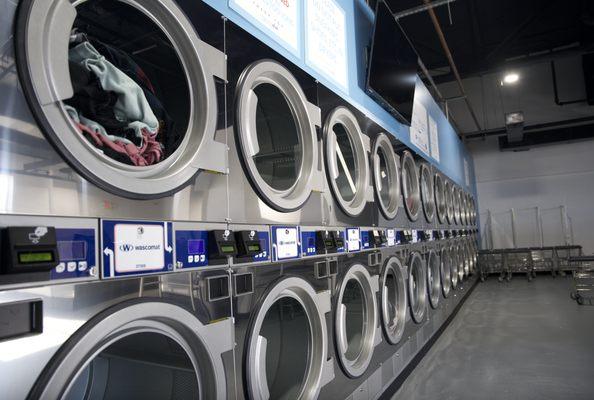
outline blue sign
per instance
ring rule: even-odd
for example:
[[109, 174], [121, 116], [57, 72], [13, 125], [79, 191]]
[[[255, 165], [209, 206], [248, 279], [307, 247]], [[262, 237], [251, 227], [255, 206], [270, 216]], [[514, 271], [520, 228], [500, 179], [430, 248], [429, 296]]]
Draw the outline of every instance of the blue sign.
[[173, 271], [174, 266], [173, 253], [173, 230], [171, 222], [157, 221], [135, 221], [101, 220], [102, 242], [102, 278], [109, 278], [159, 273]]
[[302, 254], [304, 257], [308, 256], [312, 256], [317, 254], [316, 238], [316, 231], [301, 231], [301, 238]]
[[56, 234], [59, 262], [50, 274], [50, 280], [74, 279], [79, 278], [89, 278], [94, 276], [93, 272], [96, 268], [97, 264], [95, 242], [96, 231], [93, 229], [70, 229], [56, 228]]
[[370, 231], [368, 230], [361, 230], [360, 234], [361, 238], [361, 241], [362, 249], [367, 249], [373, 247], [371, 246], [370, 237]]

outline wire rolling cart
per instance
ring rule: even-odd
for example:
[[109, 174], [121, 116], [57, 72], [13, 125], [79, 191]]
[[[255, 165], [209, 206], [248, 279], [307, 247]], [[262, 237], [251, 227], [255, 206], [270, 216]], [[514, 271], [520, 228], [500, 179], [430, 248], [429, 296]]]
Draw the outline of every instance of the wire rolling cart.
[[569, 257], [567, 261], [573, 263], [575, 269], [573, 271], [573, 290], [570, 296], [581, 305], [594, 305], [594, 256], [577, 256], [575, 257]]

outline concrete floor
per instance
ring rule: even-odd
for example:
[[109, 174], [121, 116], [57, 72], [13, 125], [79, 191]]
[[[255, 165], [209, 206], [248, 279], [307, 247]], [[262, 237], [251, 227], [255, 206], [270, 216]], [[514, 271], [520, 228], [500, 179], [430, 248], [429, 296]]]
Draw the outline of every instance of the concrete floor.
[[531, 283], [523, 277], [515, 276], [510, 283], [499, 283], [494, 277], [477, 286], [452, 322], [407, 379], [392, 399], [418, 400], [422, 399], [435, 400], [494, 399], [511, 400], [594, 399], [594, 306], [580, 306], [570, 298], [572, 283], [571, 277], [553, 279], [549, 276], [540, 275]]

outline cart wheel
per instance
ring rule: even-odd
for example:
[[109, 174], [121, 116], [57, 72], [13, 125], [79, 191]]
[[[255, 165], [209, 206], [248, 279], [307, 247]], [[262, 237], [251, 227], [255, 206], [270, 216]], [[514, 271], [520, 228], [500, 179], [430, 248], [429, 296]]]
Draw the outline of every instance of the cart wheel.
[[530, 283], [533, 279], [533, 277], [530, 273], [527, 277], [527, 278]]
[[485, 278], [482, 274], [480, 277], [481, 282], [485, 282]]
[[570, 295], [571, 299], [576, 300], [577, 300], [577, 296], [575, 292], [571, 292]]
[[506, 278], [507, 281], [510, 282], [512, 277], [510, 273]]
[[502, 282], [503, 281], [503, 277], [500, 276], [498, 279], [499, 282]]
[[584, 303], [585, 303], [583, 298], [581, 297], [577, 297], [577, 299], [576, 299], [578, 304], [580, 305], [584, 305]]

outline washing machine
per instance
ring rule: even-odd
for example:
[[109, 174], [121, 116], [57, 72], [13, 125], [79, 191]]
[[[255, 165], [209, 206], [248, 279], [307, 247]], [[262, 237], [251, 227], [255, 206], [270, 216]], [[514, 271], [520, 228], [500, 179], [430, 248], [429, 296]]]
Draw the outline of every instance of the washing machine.
[[[235, 387], [232, 372], [233, 346], [229, 275], [226, 266], [217, 266], [177, 273], [140, 276], [129, 274], [121, 279], [98, 280], [103, 241], [99, 231], [108, 227], [97, 219], [8, 215], [1, 215], [0, 220], [2, 239], [2, 272], [0, 276], [0, 362], [3, 371], [0, 381], [5, 399], [108, 399], [129, 398], [164, 399], [201, 397], [222, 399], [231, 398]], [[152, 235], [159, 225], [144, 222], [140, 224], [126, 224], [126, 229], [144, 229], [143, 234]], [[142, 268], [127, 262], [121, 253], [116, 260], [116, 270], [123, 273], [120, 267]], [[164, 261], [170, 269], [175, 262], [175, 256], [164, 253]], [[151, 253], [146, 260], [157, 263], [159, 258]], [[127, 255], [129, 243], [120, 243]], [[143, 267], [153, 269], [154, 263]]]
[[227, 72], [223, 49], [224, 27], [220, 14], [200, 2], [161, 0], [149, 2], [108, 0], [68, 2], [57, 0], [24, 0], [18, 2], [2, 1], [2, 21], [3, 63], [0, 81], [3, 95], [0, 100], [4, 115], [0, 122], [3, 194], [0, 211], [6, 213], [123, 218], [187, 219], [223, 221], [227, 214], [222, 206], [227, 192], [208, 191], [208, 171], [221, 173], [227, 171], [225, 143], [218, 140], [217, 131], [223, 128], [219, 116], [225, 110], [220, 93]]
[[235, 223], [309, 225], [325, 224], [327, 217], [323, 214], [324, 194], [327, 190], [322, 150], [322, 141], [317, 132], [321, 127], [321, 116], [317, 98], [318, 85], [313, 78], [231, 21], [225, 21], [226, 51], [228, 58], [228, 83], [226, 87], [227, 113], [225, 117], [227, 129], [227, 143], [229, 147], [229, 173], [218, 177], [216, 185], [229, 187], [230, 199], [228, 219]]
[[331, 308], [331, 294], [329, 282], [336, 272], [336, 260], [317, 259], [306, 261], [290, 261], [259, 265], [236, 265], [233, 270], [233, 302], [235, 326], [235, 367], [237, 379], [237, 397], [255, 399], [314, 399], [318, 397], [320, 390], [334, 379], [334, 363], [331, 337], [332, 333], [330, 322]]
[[441, 250], [440, 251], [440, 269], [441, 281], [443, 297], [448, 298], [453, 287], [452, 264], [452, 258], [450, 248], [448, 241], [444, 238], [440, 243]]
[[455, 222], [454, 217], [454, 200], [453, 196], [452, 183], [449, 179], [445, 179], [444, 188], [444, 196], [446, 208], [446, 218], [448, 226], [452, 226]]
[[379, 285], [382, 262], [381, 252], [374, 250], [340, 257], [338, 261], [336, 275], [331, 278], [332, 301], [331, 332], [335, 377], [333, 381], [322, 389], [320, 393], [320, 398], [347, 398], [355, 391], [357, 387], [367, 380], [370, 374], [376, 367], [380, 354], [376, 354], [376, 348], [382, 341], [381, 313], [379, 303], [380, 298]]
[[461, 217], [461, 208], [460, 189], [457, 185], [453, 184], [452, 187], [452, 194], [453, 214], [453, 218], [454, 224], [458, 226], [462, 224]]
[[436, 215], [436, 226], [440, 229], [447, 229], [448, 225], [447, 218], [447, 212], [448, 204], [447, 200], [446, 191], [449, 188], [446, 185], [447, 180], [439, 171], [435, 171], [434, 176], [434, 187]]
[[421, 162], [419, 169], [420, 189], [422, 206], [426, 224], [425, 227], [428, 227], [432, 225], [434, 221], [436, 210], [435, 196], [434, 177], [433, 169], [427, 162]]
[[[325, 197], [323, 206], [329, 225], [354, 226], [368, 226], [376, 223], [378, 210], [375, 204], [372, 173], [370, 162], [372, 139], [378, 136], [380, 127], [371, 122], [367, 117], [324, 86], [319, 83], [318, 88], [318, 97], [322, 115], [323, 127], [322, 132], [324, 143], [323, 157], [325, 162], [326, 179], [329, 190]], [[384, 204], [389, 210], [389, 215], [394, 214], [396, 208], [395, 191], [388, 195], [392, 204]], [[386, 142], [380, 138], [378, 146], [387, 157], [391, 156]], [[391, 159], [386, 162], [391, 163], [395, 160]]]
[[407, 150], [402, 153], [401, 160], [401, 172], [402, 176], [401, 180], [402, 184], [402, 194], [405, 211], [412, 226], [417, 226], [422, 207], [419, 175], [416, 162], [412, 154]]
[[370, 162], [372, 166], [372, 171], [375, 195], [376, 211], [377, 216], [372, 222], [377, 221], [376, 225], [380, 227], [390, 228], [403, 227], [408, 223], [405, 213], [402, 209], [403, 204], [401, 194], [401, 184], [400, 157], [396, 154], [395, 149], [398, 144], [394, 137], [385, 133], [380, 131], [373, 140], [372, 150], [370, 156]]

